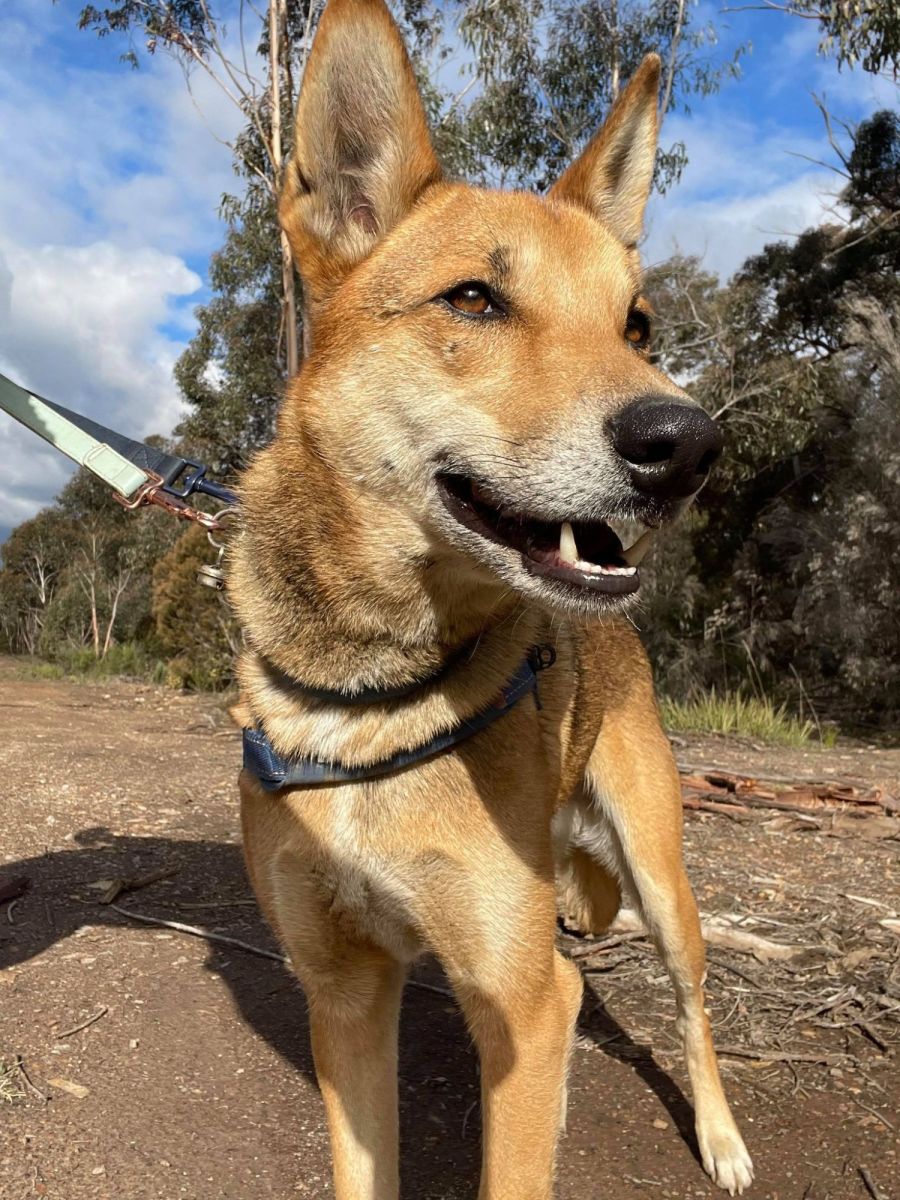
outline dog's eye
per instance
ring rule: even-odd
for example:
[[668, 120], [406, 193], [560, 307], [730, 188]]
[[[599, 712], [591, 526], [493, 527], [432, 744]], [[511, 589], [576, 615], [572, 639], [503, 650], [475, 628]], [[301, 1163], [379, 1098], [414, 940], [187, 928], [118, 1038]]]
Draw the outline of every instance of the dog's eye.
[[454, 309], [467, 315], [474, 316], [487, 316], [496, 314], [502, 311], [486, 284], [475, 281], [469, 281], [459, 285], [443, 295], [442, 299]]
[[639, 349], [645, 349], [649, 343], [651, 331], [650, 321], [647, 315], [640, 310], [634, 309], [629, 313], [625, 330], [625, 337], [628, 342]]

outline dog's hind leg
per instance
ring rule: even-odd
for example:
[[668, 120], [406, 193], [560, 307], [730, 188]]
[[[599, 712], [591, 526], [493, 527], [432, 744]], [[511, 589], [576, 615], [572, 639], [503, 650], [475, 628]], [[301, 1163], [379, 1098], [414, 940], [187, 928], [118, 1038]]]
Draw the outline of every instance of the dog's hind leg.
[[617, 709], [605, 714], [601, 733], [588, 766], [587, 781], [601, 825], [605, 825], [617, 851], [624, 890], [632, 894], [657, 945], [676, 992], [678, 1023], [693, 1092], [697, 1136], [703, 1165], [714, 1181], [733, 1195], [741, 1192], [753, 1182], [752, 1164], [725, 1098], [704, 1002], [705, 952], [696, 903], [682, 863], [682, 806], [678, 774], [667, 741], [658, 724], [654, 703], [648, 690], [638, 712]]

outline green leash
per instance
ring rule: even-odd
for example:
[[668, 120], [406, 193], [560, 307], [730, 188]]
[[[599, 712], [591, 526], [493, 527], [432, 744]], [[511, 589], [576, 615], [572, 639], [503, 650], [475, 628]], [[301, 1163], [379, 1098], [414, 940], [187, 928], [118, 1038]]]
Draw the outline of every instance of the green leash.
[[77, 426], [40, 398], [0, 374], [0, 407], [21, 423], [78, 464], [84, 466], [126, 499], [130, 499], [141, 486], [150, 482], [150, 476], [107, 444], [98, 440]]
[[219, 517], [200, 511], [185, 502], [192, 493], [203, 493], [231, 506], [237, 500], [232, 490], [205, 478], [206, 467], [202, 464], [130, 439], [83, 416], [34, 394], [0, 374], [0, 408], [62, 453], [97, 476], [113, 490], [113, 498], [130, 510], [149, 503], [162, 507], [173, 515], [197, 522], [208, 529], [220, 529]]

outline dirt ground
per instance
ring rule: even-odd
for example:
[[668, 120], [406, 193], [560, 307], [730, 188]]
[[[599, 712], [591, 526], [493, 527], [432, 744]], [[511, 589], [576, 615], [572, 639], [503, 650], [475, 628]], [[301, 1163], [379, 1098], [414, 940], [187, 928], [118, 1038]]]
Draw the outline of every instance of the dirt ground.
[[[240, 745], [217, 701], [124, 682], [97, 685], [20, 680], [11, 662], [0, 662], [0, 884], [24, 875], [31, 885], [20, 899], [0, 905], [0, 1074], [0, 1195], [5, 1200], [42, 1196], [63, 1200], [237, 1200], [332, 1195], [325, 1125], [311, 1063], [302, 995], [282, 964], [242, 950], [146, 923], [99, 903], [111, 880], [169, 870], [176, 873], [117, 900], [122, 910], [190, 924], [276, 952], [251, 898], [240, 855], [235, 787]], [[891, 921], [900, 906], [900, 841], [852, 837], [794, 832], [785, 816], [741, 821], [691, 812], [686, 821], [686, 856], [703, 911], [747, 914], [747, 929], [806, 949], [788, 961], [766, 962], [714, 947], [710, 951], [710, 1000], [727, 1088], [758, 1170], [752, 1196], [774, 1200], [893, 1200], [900, 1195], [900, 1072], [900, 936]], [[652, 948], [641, 937], [597, 944], [561, 938], [585, 968], [586, 996], [570, 1080], [568, 1131], [561, 1145], [558, 1192], [562, 1200], [717, 1196], [695, 1159], [686, 1076], [673, 1029], [673, 996]], [[479, 1141], [476, 1064], [465, 1030], [436, 967], [421, 963], [405, 997], [401, 1074], [403, 1195], [411, 1200], [461, 1200], [476, 1196]], [[742, 771], [878, 782], [900, 794], [900, 750], [851, 747], [783, 753], [712, 739], [679, 739], [678, 758]]]

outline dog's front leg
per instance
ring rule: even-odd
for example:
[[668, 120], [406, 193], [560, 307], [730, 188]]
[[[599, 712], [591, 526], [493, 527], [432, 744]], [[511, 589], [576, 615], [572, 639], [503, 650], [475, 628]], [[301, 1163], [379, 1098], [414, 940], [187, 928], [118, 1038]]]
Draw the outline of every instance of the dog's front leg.
[[648, 687], [636, 686], [632, 704], [607, 714], [587, 772], [588, 791], [611, 827], [625, 891], [631, 892], [657, 945], [676, 992], [678, 1029], [682, 1039], [694, 1100], [697, 1137], [704, 1167], [715, 1182], [733, 1195], [742, 1192], [753, 1180], [752, 1164], [725, 1097], [704, 1002], [705, 951], [696, 903], [682, 863], [682, 808], [680, 782], [669, 745], [659, 725], [654, 702]]
[[407, 968], [378, 952], [356, 949], [345, 973], [336, 974], [331, 984], [321, 987], [308, 976], [305, 983], [309, 1005], [312, 1046], [318, 1082], [325, 1102], [331, 1140], [336, 1200], [397, 1200], [399, 1192], [398, 1157], [397, 1041], [400, 1001]]
[[482, 1173], [478, 1200], [548, 1200], [552, 1196], [555, 1154], [563, 1114], [566, 1075], [576, 1019], [582, 996], [582, 980], [575, 966], [549, 947], [542, 952], [529, 953], [525, 946], [509, 947], [507, 983], [498, 987], [493, 981], [483, 988], [456, 981], [456, 991], [480, 1054], [483, 1133]]

